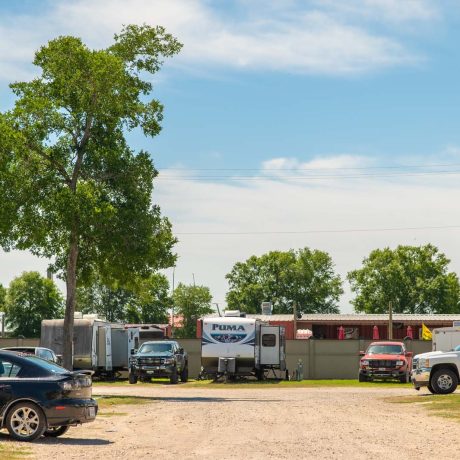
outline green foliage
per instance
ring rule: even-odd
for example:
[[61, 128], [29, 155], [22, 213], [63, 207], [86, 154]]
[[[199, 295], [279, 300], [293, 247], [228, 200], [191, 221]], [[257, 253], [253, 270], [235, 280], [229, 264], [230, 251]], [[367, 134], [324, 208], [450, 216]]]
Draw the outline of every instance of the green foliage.
[[7, 291], [1, 283], [0, 285], [0, 312], [3, 312], [5, 308], [6, 302], [6, 297]]
[[305, 313], [339, 313], [337, 303], [342, 292], [341, 281], [339, 275], [335, 274], [332, 260], [328, 254], [322, 251], [304, 248], [297, 251], [292, 250], [285, 252], [273, 251], [259, 257], [253, 256], [244, 262], [239, 262], [235, 264], [232, 270], [226, 277], [229, 283], [229, 291], [227, 295], [228, 307], [242, 310], [248, 313], [260, 313], [261, 303], [265, 301], [272, 301], [274, 313], [293, 313], [293, 302], [297, 302], [300, 310]]
[[204, 286], [188, 286], [180, 283], [173, 293], [173, 298], [175, 313], [175, 315], [183, 317], [183, 327], [174, 329], [175, 336], [181, 338], [196, 338], [196, 325], [198, 318], [214, 312], [211, 306], [212, 297], [209, 288]]
[[356, 296], [352, 302], [357, 312], [374, 313], [386, 313], [390, 302], [392, 302], [393, 311], [398, 313], [425, 314], [435, 313], [439, 314], [460, 312], [460, 287], [458, 278], [456, 274], [448, 271], [449, 260], [434, 246], [429, 244], [421, 247], [409, 246], [399, 246], [393, 250], [389, 248], [373, 250], [363, 262], [363, 268], [348, 273], [348, 279]]
[[169, 284], [167, 279], [163, 274], [156, 273], [145, 279], [138, 280], [128, 288], [121, 287], [116, 285], [106, 286], [99, 281], [93, 283], [89, 286], [78, 288], [77, 293], [77, 308], [84, 313], [95, 313], [111, 322], [144, 323], [151, 323], [164, 324], [168, 322], [168, 310], [172, 305], [172, 300], [169, 294]]
[[157, 100], [148, 98], [153, 84], [142, 79], [140, 72], [154, 73], [160, 68], [162, 56], [173, 56], [182, 46], [161, 27], [144, 26], [126, 26], [109, 49], [91, 50], [78, 37], [62, 36], [52, 40], [35, 54], [34, 64], [41, 68], [42, 74], [30, 82], [21, 82], [10, 85], [17, 98], [14, 108], [0, 116], [0, 242], [4, 248], [28, 249], [38, 255], [55, 259], [55, 271], [68, 278], [68, 259], [70, 246], [75, 243], [78, 256], [77, 270], [80, 284], [89, 282], [94, 272], [100, 273], [105, 282], [119, 281], [123, 283], [134, 275], [146, 276], [153, 270], [172, 265], [175, 259], [170, 250], [175, 242], [169, 221], [161, 216], [159, 208], [151, 203], [153, 180], [157, 173], [147, 152], [132, 152], [127, 143], [125, 133], [138, 127], [149, 137], [159, 133], [163, 107]]
[[41, 320], [48, 319], [62, 318], [63, 312], [63, 300], [60, 292], [53, 281], [43, 277], [37, 272], [24, 272], [22, 275], [14, 279], [10, 284], [7, 292], [6, 301], [6, 322], [13, 330], [15, 336], [21, 335], [28, 338], [40, 336]]

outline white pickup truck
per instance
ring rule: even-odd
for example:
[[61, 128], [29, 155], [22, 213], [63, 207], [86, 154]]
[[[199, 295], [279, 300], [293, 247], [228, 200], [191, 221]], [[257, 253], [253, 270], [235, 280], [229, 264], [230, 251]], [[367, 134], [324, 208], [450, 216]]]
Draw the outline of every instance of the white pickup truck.
[[432, 394], [448, 394], [455, 391], [459, 382], [460, 358], [460, 345], [453, 350], [448, 352], [438, 351], [429, 352], [417, 355], [413, 359], [413, 369], [411, 375], [411, 380], [416, 390], [418, 390], [425, 385]]

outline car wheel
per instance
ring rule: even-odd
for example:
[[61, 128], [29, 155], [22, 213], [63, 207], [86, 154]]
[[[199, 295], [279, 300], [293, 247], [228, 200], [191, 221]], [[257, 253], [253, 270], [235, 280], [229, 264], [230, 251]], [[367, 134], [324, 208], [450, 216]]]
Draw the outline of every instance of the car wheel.
[[130, 372], [128, 377], [129, 383], [130, 384], [136, 384], [138, 379], [136, 375]]
[[188, 367], [186, 364], [186, 366], [182, 371], [180, 377], [181, 382], [185, 382], [184, 383], [188, 381]]
[[69, 430], [70, 426], [66, 426], [50, 427], [45, 430], [44, 435], [46, 437], [58, 437], [63, 435]]
[[367, 376], [360, 373], [359, 376], [359, 382], [366, 382], [368, 381], [368, 377]]
[[457, 387], [458, 383], [458, 378], [454, 371], [451, 370], [451, 369], [446, 368], [435, 371], [430, 380], [431, 386], [435, 393], [442, 394], [449, 394], [455, 391]]
[[11, 437], [17, 440], [29, 442], [39, 438], [44, 432], [46, 428], [46, 422], [44, 413], [36, 404], [27, 402], [20, 402], [13, 405], [7, 414], [5, 425]]
[[177, 368], [174, 368], [173, 372], [170, 377], [170, 383], [173, 384], [177, 384], [179, 379], [178, 373], [177, 372]]

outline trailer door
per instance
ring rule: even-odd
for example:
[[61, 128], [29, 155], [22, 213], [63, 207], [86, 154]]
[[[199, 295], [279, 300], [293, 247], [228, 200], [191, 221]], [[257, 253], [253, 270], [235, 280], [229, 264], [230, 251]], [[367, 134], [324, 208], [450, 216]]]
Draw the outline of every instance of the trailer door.
[[268, 326], [262, 325], [260, 332], [260, 365], [267, 366], [280, 366], [280, 326]]

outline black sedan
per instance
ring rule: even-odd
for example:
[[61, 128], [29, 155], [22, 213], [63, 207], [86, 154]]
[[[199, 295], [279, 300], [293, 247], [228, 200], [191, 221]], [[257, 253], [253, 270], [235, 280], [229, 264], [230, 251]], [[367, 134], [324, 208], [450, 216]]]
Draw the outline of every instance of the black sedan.
[[43, 435], [48, 436], [59, 436], [67, 432], [70, 426], [94, 421], [97, 413], [97, 403], [92, 397], [92, 385], [91, 376], [75, 372], [71, 372], [55, 364], [32, 355], [22, 355], [7, 351], [0, 351], [0, 427], [7, 429], [11, 436], [17, 440], [26, 441], [32, 441]]

